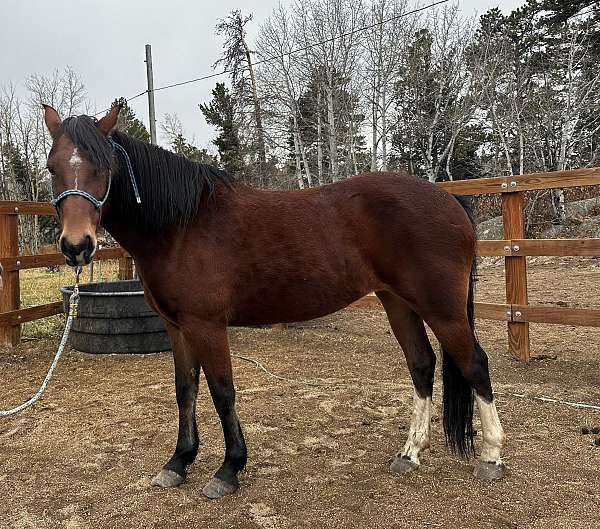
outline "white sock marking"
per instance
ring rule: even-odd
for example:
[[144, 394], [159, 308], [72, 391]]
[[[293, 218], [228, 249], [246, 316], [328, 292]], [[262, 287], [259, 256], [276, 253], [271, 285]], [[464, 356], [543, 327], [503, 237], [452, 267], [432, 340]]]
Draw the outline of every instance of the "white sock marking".
[[413, 404], [413, 412], [407, 441], [402, 452], [402, 457], [408, 458], [417, 465], [420, 464], [419, 455], [422, 450], [430, 446], [431, 403], [431, 397], [421, 398], [415, 389], [414, 391]]
[[479, 411], [482, 430], [483, 444], [480, 459], [483, 462], [493, 462], [498, 465], [502, 464], [501, 455], [501, 449], [504, 443], [505, 437], [494, 402], [489, 403], [475, 393], [475, 397]]

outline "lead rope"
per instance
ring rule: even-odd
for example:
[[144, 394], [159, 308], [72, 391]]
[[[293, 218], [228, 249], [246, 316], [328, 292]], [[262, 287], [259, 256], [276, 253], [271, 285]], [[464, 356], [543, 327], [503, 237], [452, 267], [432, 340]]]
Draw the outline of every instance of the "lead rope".
[[69, 311], [65, 326], [59, 346], [53, 361], [42, 384], [33, 397], [19, 405], [9, 410], [0, 410], [0, 417], [7, 417], [18, 413], [31, 406], [41, 398], [46, 390], [53, 375], [54, 371], [65, 348], [70, 331], [74, 320], [77, 316], [77, 311], [80, 297], [79, 292], [79, 278], [83, 268], [79, 265], [75, 270], [76, 277], [73, 292], [69, 299]]
[[111, 137], [107, 137], [108, 143], [112, 146], [113, 150], [120, 152], [126, 163], [128, 174], [133, 190], [137, 203], [141, 205], [141, 200], [138, 188], [130, 158], [126, 150], [119, 144], [114, 141]]

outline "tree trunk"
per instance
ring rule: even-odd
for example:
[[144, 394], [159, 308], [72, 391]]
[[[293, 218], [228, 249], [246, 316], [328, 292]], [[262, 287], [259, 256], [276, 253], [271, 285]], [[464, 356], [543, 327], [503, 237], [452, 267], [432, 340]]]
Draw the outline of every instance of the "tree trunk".
[[[557, 170], [562, 171], [566, 169], [567, 145], [570, 134], [567, 130], [569, 125], [567, 121], [570, 118], [566, 117], [562, 126], [561, 141], [559, 154], [557, 162]], [[566, 213], [564, 192], [563, 189], [553, 189], [552, 192], [553, 199], [558, 219], [561, 224], [566, 221]]]
[[299, 142], [299, 136], [297, 123], [297, 119], [295, 115], [293, 115], [293, 135], [294, 147], [295, 169], [295, 173], [298, 186], [300, 189], [304, 189], [304, 184], [302, 176], [301, 165], [301, 158]]
[[321, 89], [319, 89], [317, 95], [317, 161], [318, 171], [317, 176], [319, 185], [323, 185], [323, 162], [322, 139], [322, 122], [321, 113], [322, 109], [321, 105], [322, 101]]
[[447, 156], [446, 157], [446, 173], [448, 177], [448, 178], [451, 182], [453, 180], [453, 176], [451, 172], [451, 168], [450, 167], [456, 138], [452, 136], [451, 140], [450, 145]]
[[429, 135], [428, 139], [428, 143], [426, 153], [426, 165], [425, 172], [428, 180], [433, 183], [436, 181], [437, 177], [436, 171], [434, 170], [433, 155], [433, 135], [434, 137], [433, 129], [431, 129]]
[[372, 141], [371, 164], [371, 171], [377, 171], [378, 167], [377, 153], [378, 145], [378, 127], [377, 94], [374, 88], [371, 102], [372, 108]]
[[333, 79], [330, 73], [326, 88], [326, 92], [328, 121], [328, 139], [330, 163], [330, 170], [331, 180], [335, 182], [335, 181], [339, 180], [338, 168], [337, 145], [337, 135], [335, 117], [333, 86]]
[[304, 173], [306, 177], [307, 183], [309, 187], [313, 187], [313, 182], [309, 163], [306, 157], [306, 150], [299, 130], [298, 133], [298, 140], [300, 151], [302, 161], [302, 165], [304, 169]]
[[[357, 164], [356, 159], [354, 145], [354, 131], [352, 119], [350, 119], [348, 129], [348, 153], [349, 161], [352, 166], [352, 175], [358, 174]], [[346, 176], [350, 176], [348, 171], [346, 168]], [[347, 162], [346, 167], [349, 166]]]
[[244, 49], [248, 66], [250, 76], [252, 93], [254, 105], [256, 125], [257, 129], [259, 156], [259, 160], [263, 166], [266, 162], [266, 151], [264, 135], [264, 130], [262, 120], [262, 112], [259, 97], [258, 99], [256, 82], [254, 70], [251, 59], [250, 51], [244, 38], [242, 38], [242, 42]]
[[382, 171], [387, 171], [387, 116], [386, 107], [387, 103], [386, 98], [386, 88], [384, 84], [382, 91], [381, 98], [382, 98], [381, 115], [381, 133], [382, 155], [382, 163], [381, 165]]
[[409, 147], [409, 151], [408, 155], [409, 157], [408, 164], [408, 168], [409, 174], [414, 175], [415, 175], [414, 160], [413, 156], [414, 150], [414, 143], [412, 134], [409, 132], [408, 139]]
[[519, 174], [522, 175], [524, 174], [524, 136], [520, 127], [519, 128]]
[[354, 143], [354, 133], [352, 133], [352, 135], [350, 139], [350, 151], [353, 170], [353, 175], [357, 175], [358, 173], [358, 168], [357, 164], [355, 148]]
[[496, 112], [493, 103], [491, 107], [492, 111], [493, 121], [493, 125], [501, 141], [505, 157], [507, 163], [507, 167], [510, 177], [514, 175], [510, 153], [504, 134], [501, 130], [498, 122]]

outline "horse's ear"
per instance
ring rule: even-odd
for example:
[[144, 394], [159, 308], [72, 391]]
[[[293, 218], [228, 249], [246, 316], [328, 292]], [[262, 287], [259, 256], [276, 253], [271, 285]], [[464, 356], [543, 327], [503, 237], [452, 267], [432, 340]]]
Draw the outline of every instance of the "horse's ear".
[[122, 104], [115, 104], [107, 114], [102, 118], [98, 121], [97, 126], [100, 132], [105, 136], [109, 136], [112, 131], [116, 128], [119, 114], [122, 108]]
[[44, 112], [44, 117], [45, 123], [49, 132], [52, 137], [56, 137], [55, 136], [61, 124], [61, 120], [59, 115], [57, 111], [52, 107], [43, 103], [42, 105]]

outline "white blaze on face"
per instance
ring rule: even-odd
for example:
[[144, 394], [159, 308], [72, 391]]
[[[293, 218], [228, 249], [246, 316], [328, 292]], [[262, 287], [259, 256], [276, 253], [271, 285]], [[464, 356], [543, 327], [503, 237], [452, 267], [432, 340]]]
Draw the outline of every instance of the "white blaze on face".
[[73, 169], [75, 176], [74, 185], [74, 189], [78, 189], [78, 171], [83, 161], [80, 155], [77, 147], [75, 147], [69, 160], [69, 164]]
[[422, 450], [430, 446], [431, 403], [431, 397], [421, 398], [415, 389], [414, 391], [413, 404], [413, 412], [408, 437], [401, 456], [408, 458], [416, 464], [420, 464], [419, 455]]
[[501, 449], [504, 443], [505, 437], [494, 402], [488, 402], [475, 393], [475, 397], [479, 411], [482, 430], [483, 444], [480, 459], [483, 462], [492, 462], [499, 465], [502, 464], [501, 455]]

